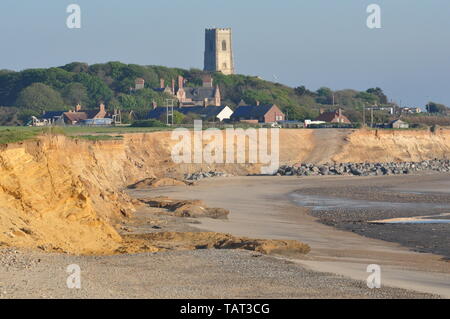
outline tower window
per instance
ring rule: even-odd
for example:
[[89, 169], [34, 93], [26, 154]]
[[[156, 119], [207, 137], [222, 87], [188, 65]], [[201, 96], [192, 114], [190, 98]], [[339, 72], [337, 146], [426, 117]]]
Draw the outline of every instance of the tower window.
[[223, 40], [222, 43], [222, 50], [225, 51], [227, 50], [227, 44], [225, 40]]
[[227, 69], [227, 63], [223, 63], [222, 66], [223, 69]]

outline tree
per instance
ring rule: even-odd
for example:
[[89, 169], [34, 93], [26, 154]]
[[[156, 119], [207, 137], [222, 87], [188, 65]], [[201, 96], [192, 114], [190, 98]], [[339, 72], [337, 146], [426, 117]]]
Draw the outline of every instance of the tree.
[[315, 96], [315, 93], [309, 90], [304, 86], [302, 85], [303, 86], [296, 87], [294, 90], [297, 95], [302, 96], [306, 96], [304, 95], [311, 96]]
[[174, 111], [173, 114], [173, 123], [176, 124], [182, 124], [185, 117], [186, 116], [182, 113], [177, 111]]
[[379, 101], [379, 97], [374, 94], [366, 92], [359, 92], [355, 97], [371, 105], [377, 104]]
[[[185, 115], [182, 113], [178, 111], [174, 111], [173, 114], [173, 124], [182, 124], [185, 119]], [[167, 121], [167, 112], [162, 112], [158, 120], [164, 123], [168, 122]], [[169, 118], [169, 123], [167, 124], [171, 124], [172, 121], [170, 117]]]
[[318, 96], [316, 100], [318, 104], [319, 103], [322, 104], [326, 104], [330, 105], [333, 104], [333, 91], [329, 88], [325, 87], [321, 87], [321, 88], [316, 91], [318, 92], [316, 92]]
[[69, 83], [64, 89], [63, 94], [64, 100], [68, 105], [87, 104], [89, 101], [87, 90], [85, 86], [83, 84], [79, 83]]
[[377, 96], [380, 104], [386, 104], [388, 103], [388, 99], [386, 95], [384, 93], [382, 89], [378, 87], [374, 88], [369, 88], [366, 92]]
[[99, 78], [86, 73], [76, 73], [73, 80], [76, 82], [82, 83], [86, 88], [88, 92], [89, 100], [89, 104], [92, 106], [97, 105], [101, 101], [108, 102], [113, 96], [113, 91]]
[[426, 106], [427, 112], [432, 113], [446, 114], [448, 111], [449, 110], [448, 107], [442, 104], [437, 103], [433, 102], [430, 101]]
[[60, 94], [56, 91], [50, 87], [44, 84], [40, 83], [34, 83], [21, 91], [16, 101], [16, 106], [41, 111], [46, 110], [59, 109], [64, 108], [64, 102]]

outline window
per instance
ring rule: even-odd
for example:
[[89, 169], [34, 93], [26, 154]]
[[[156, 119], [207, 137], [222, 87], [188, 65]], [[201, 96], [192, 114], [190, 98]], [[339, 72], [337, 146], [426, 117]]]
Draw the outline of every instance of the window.
[[223, 63], [222, 66], [223, 69], [227, 69], [227, 63]]
[[227, 44], [225, 40], [223, 40], [222, 43], [222, 50], [225, 51], [227, 50]]

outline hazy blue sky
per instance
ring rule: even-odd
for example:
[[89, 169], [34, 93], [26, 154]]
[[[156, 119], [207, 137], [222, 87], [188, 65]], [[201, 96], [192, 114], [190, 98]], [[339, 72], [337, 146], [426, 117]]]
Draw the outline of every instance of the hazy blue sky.
[[[58, 66], [74, 61], [93, 63], [117, 61], [147, 65], [151, 64], [189, 68], [203, 68], [204, 27], [233, 27], [235, 65], [238, 73], [256, 75], [292, 86], [305, 85], [312, 90], [324, 85], [336, 89], [354, 88], [360, 90], [376, 86], [382, 87], [391, 98], [405, 105], [424, 105], [428, 99], [450, 105], [450, 0], [276, 0], [127, 0], [0, 0], [0, 29], [1, 35], [0, 68], [19, 70], [27, 68]], [[72, 3], [80, 4], [82, 11], [82, 29], [72, 31], [66, 27], [66, 7]], [[371, 30], [366, 27], [366, 8], [373, 2], [382, 7], [382, 29]]]

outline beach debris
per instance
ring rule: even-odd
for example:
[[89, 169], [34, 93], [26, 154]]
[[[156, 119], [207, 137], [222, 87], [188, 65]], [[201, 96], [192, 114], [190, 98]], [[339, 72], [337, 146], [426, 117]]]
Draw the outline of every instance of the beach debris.
[[222, 172], [211, 171], [207, 172], [198, 172], [190, 174], [186, 174], [184, 175], [184, 179], [188, 181], [196, 181], [207, 178], [222, 177], [227, 177], [232, 176], [232, 175]]

